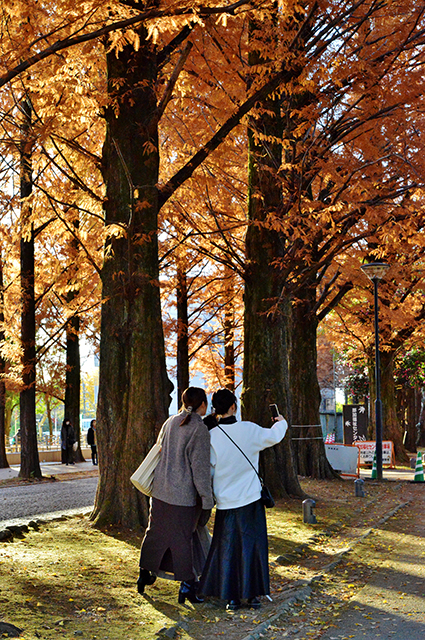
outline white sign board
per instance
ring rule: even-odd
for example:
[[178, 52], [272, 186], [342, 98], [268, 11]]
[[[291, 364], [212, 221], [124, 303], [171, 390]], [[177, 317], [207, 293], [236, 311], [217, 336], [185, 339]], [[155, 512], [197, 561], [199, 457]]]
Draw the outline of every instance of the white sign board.
[[326, 455], [329, 462], [333, 469], [345, 475], [352, 475], [357, 477], [358, 475], [359, 449], [354, 446], [347, 446], [340, 444], [325, 444]]
[[[364, 465], [368, 464], [373, 465], [373, 459], [376, 447], [376, 443], [373, 441], [366, 441], [362, 442], [358, 441], [353, 443], [355, 447], [359, 449], [360, 455], [360, 464]], [[394, 455], [393, 450], [393, 441], [382, 441], [382, 462], [384, 465], [393, 466], [393, 461]]]

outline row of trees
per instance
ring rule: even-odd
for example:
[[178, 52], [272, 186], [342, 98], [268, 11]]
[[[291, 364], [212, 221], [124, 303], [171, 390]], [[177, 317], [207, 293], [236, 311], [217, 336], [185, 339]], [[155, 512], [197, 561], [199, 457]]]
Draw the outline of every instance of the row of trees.
[[[267, 425], [268, 403], [274, 400], [294, 425], [309, 425], [305, 441], [285, 441], [264, 457], [265, 473], [276, 495], [301, 495], [297, 473], [326, 477], [333, 476], [317, 433], [319, 402], [316, 337], [319, 323], [332, 320], [334, 332], [354, 335], [371, 354], [372, 293], [359, 267], [363, 260], [383, 259], [393, 264], [383, 294], [385, 371], [400, 346], [417, 339], [422, 316], [423, 124], [424, 6], [420, 1], [392, 0], [253, 2], [150, 2], [89, 0], [76, 6], [68, 0], [45, 3], [6, 0], [3, 7], [0, 57], [3, 235], [5, 316], [2, 353], [9, 383], [13, 374], [33, 407], [36, 362], [67, 328], [67, 393], [75, 396], [79, 381], [70, 377], [79, 370], [75, 346], [81, 331], [96, 331], [100, 313], [100, 372], [98, 418], [100, 480], [93, 518], [99, 523], [118, 522], [132, 526], [147, 519], [147, 503], [130, 488], [127, 476], [150, 447], [168, 411], [171, 386], [166, 367], [166, 349], [177, 347], [177, 377], [179, 390], [189, 382], [189, 365], [232, 387], [243, 351], [242, 416]], [[385, 424], [399, 454], [403, 453], [399, 424], [388, 403]], [[161, 280], [164, 304], [174, 297], [177, 310], [161, 314]], [[33, 451], [31, 417], [26, 417], [27, 449]], [[32, 458], [20, 468], [23, 475], [34, 473], [36, 461]], [[384, 398], [392, 397], [383, 375]], [[20, 335], [27, 319], [32, 333]]]

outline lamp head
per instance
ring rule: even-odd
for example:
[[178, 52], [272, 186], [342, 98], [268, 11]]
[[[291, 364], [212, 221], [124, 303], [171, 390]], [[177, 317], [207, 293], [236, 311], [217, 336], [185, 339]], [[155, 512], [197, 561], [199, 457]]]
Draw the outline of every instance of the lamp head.
[[371, 280], [380, 280], [384, 278], [386, 273], [391, 266], [387, 263], [377, 262], [369, 263], [360, 266], [362, 270]]

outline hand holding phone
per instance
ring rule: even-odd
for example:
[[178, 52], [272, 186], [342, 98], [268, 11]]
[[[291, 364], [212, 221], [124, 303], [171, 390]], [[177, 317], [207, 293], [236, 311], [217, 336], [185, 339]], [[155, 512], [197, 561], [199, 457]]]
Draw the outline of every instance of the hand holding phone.
[[278, 406], [275, 404], [270, 404], [269, 406], [273, 420], [275, 420], [279, 417], [279, 413]]

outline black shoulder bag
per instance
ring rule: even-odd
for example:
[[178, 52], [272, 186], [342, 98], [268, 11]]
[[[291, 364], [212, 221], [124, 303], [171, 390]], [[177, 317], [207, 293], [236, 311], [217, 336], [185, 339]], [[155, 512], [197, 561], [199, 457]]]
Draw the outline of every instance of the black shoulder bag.
[[234, 441], [220, 425], [217, 425], [220, 430], [226, 435], [242, 454], [246, 459], [253, 469], [258, 477], [261, 484], [261, 500], [263, 505], [267, 508], [271, 508], [275, 506], [275, 502], [270, 492], [252, 463], [241, 448], [237, 445]]

